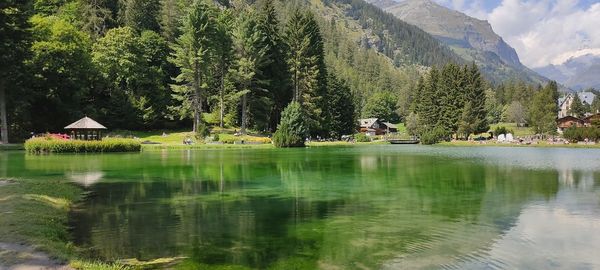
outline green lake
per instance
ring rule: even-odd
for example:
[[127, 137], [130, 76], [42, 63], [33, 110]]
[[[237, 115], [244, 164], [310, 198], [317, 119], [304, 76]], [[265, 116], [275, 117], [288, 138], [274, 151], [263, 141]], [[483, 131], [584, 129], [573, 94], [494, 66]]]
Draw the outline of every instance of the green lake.
[[37, 156], [16, 152], [0, 152], [0, 178], [68, 179], [83, 187], [87, 194], [70, 215], [71, 236], [75, 244], [88, 250], [90, 255], [105, 260], [131, 259], [148, 260], [181, 256], [179, 267], [187, 269], [548, 269], [600, 269], [600, 150], [592, 149], [398, 146], [377, 145], [360, 147], [329, 147], [325, 148], [149, 151], [134, 154], [66, 155]]

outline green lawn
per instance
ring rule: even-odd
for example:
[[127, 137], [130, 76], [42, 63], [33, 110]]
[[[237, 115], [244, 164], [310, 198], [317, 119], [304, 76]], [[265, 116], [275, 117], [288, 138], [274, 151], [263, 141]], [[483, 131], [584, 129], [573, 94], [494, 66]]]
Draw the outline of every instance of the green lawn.
[[494, 124], [490, 125], [490, 130], [494, 130], [498, 127], [505, 127], [509, 130], [514, 131], [513, 135], [516, 137], [521, 137], [535, 135], [535, 133], [531, 127], [518, 127], [516, 123], [496, 123], [498, 124]]
[[[138, 139], [141, 142], [146, 142], [159, 143], [156, 145], [149, 144], [144, 146], [145, 148], [150, 147], [171, 146], [186, 146], [183, 142], [186, 138], [190, 138], [194, 143], [192, 146], [203, 148], [204, 142], [199, 141], [195, 138], [195, 134], [190, 131], [179, 131], [158, 130], [154, 131], [115, 131], [108, 134], [110, 136], [129, 137]], [[212, 133], [210, 137], [218, 136], [218, 141], [227, 144], [241, 143], [241, 142], [253, 144], [270, 144], [271, 140], [265, 135], [250, 132], [248, 135], [240, 136], [233, 135], [238, 130], [234, 129], [227, 129], [213, 128]], [[215, 143], [209, 147], [218, 147]]]

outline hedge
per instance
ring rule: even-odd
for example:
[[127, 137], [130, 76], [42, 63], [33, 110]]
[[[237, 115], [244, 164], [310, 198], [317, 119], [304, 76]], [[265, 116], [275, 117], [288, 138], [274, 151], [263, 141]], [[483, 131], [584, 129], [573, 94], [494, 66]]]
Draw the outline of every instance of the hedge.
[[241, 142], [253, 144], [269, 144], [272, 142], [270, 138], [266, 137], [244, 136], [236, 136], [228, 134], [215, 134], [213, 140], [216, 141], [221, 142], [225, 144], [233, 144], [237, 142]]
[[25, 150], [30, 153], [40, 154], [43, 153], [91, 153], [114, 152], [139, 152], [141, 149], [141, 144], [137, 141], [130, 139], [119, 139], [107, 138], [100, 141], [67, 140], [61, 140], [47, 137], [31, 138], [25, 142]]
[[563, 136], [570, 141], [574, 142], [585, 141], [586, 139], [590, 141], [596, 141], [600, 140], [600, 128], [592, 127], [579, 128], [577, 127], [571, 127], [573, 128], [569, 128], [564, 132]]

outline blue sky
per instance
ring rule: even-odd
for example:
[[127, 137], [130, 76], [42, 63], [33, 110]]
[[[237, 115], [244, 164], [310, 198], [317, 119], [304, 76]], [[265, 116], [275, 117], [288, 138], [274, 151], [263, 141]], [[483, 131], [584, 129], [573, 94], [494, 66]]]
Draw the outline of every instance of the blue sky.
[[503, 37], [510, 45], [516, 49], [523, 63], [530, 67], [538, 67], [550, 64], [560, 64], [570, 57], [589, 53], [600, 54], [600, 0], [433, 0], [452, 9], [458, 10], [472, 16], [489, 22], [496, 33]]

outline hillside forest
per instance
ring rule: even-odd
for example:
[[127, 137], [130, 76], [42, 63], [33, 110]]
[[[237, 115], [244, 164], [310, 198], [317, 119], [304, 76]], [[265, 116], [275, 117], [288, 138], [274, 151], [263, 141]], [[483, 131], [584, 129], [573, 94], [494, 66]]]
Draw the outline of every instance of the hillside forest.
[[511, 80], [498, 85], [491, 85], [474, 64], [466, 63], [428, 34], [360, 0], [233, 1], [185, 0], [39, 0], [29, 1], [7, 0], [0, 3], [0, 58], [0, 108], [3, 141], [21, 141], [34, 132], [62, 132], [64, 126], [86, 115], [97, 120], [113, 130], [192, 129], [200, 135], [207, 135], [212, 127], [233, 127], [244, 133], [249, 131], [271, 133], [277, 131], [279, 123], [293, 125], [295, 121], [281, 120], [285, 107], [291, 107], [287, 114], [301, 120], [303, 136], [333, 138], [354, 133], [357, 118], [375, 117], [396, 123], [404, 121], [412, 134], [444, 139], [454, 136], [464, 138], [486, 131], [493, 122], [508, 121], [531, 125], [540, 133], [552, 132], [556, 113], [557, 85], [553, 83], [543, 86]]

